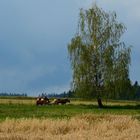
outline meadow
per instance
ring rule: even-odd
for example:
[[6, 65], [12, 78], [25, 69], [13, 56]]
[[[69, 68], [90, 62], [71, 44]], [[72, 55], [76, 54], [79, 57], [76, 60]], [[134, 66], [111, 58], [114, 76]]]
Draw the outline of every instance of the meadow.
[[70, 118], [77, 115], [88, 114], [97, 114], [101, 115], [105, 114], [123, 115], [130, 115], [134, 117], [140, 118], [140, 106], [139, 102], [133, 101], [114, 101], [104, 102], [105, 108], [101, 109], [98, 108], [97, 103], [95, 100], [88, 101], [82, 100], [71, 100], [71, 103], [66, 105], [52, 105], [36, 106], [36, 100], [34, 99], [11, 99], [5, 98], [7, 99], [0, 99], [0, 120], [3, 120], [7, 118], [59, 118], [57, 119], [66, 118]]
[[95, 100], [85, 101], [87, 100], [72, 100], [70, 104], [64, 105], [56, 105], [36, 106], [35, 104], [36, 100], [32, 98], [25, 99], [7, 98], [2, 98], [0, 101], [0, 139], [5, 140], [49, 140], [57, 139], [60, 140], [71, 140], [69, 139], [78, 140], [113, 140], [111, 139], [120, 140], [140, 140], [140, 103], [137, 101], [107, 101], [109, 102], [104, 101], [105, 108], [99, 109]]

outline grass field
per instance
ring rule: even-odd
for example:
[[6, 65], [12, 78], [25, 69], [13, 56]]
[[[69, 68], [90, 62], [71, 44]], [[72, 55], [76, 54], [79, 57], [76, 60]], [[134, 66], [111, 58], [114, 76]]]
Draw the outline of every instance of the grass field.
[[94, 114], [101, 114], [101, 115], [105, 114], [124, 115], [128, 115], [135, 116], [138, 118], [140, 118], [140, 106], [139, 102], [129, 101], [111, 101], [106, 104], [106, 102], [104, 102], [105, 106], [105, 108], [101, 109], [98, 108], [96, 101], [71, 101], [71, 103], [66, 105], [56, 105], [36, 106], [35, 103], [36, 99], [0, 99], [0, 120], [3, 120], [7, 118], [71, 118], [72, 116], [84, 114], [89, 114], [87, 113]]
[[46, 140], [52, 140], [56, 139], [61, 140], [72, 140], [70, 139], [77, 140], [113, 140], [111, 139], [119, 140], [140, 140], [140, 103], [135, 101], [114, 101], [104, 102], [105, 108], [101, 109], [98, 108], [96, 101], [72, 100], [70, 104], [64, 105], [57, 105], [35, 106], [35, 99], [29, 98], [27, 99], [5, 98], [0, 100], [0, 139], [3, 140]]

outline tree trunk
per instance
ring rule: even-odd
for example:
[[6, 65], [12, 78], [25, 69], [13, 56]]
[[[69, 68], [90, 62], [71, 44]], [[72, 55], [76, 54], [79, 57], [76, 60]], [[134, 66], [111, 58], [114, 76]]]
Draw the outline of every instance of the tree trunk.
[[97, 98], [98, 103], [98, 107], [100, 108], [104, 108], [103, 107], [102, 101], [100, 97]]

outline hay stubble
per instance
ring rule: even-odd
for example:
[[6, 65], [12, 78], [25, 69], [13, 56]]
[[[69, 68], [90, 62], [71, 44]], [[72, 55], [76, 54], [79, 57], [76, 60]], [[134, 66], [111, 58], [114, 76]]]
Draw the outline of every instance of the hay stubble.
[[51, 119], [7, 119], [4, 121], [0, 123], [0, 139], [3, 140], [56, 140], [54, 139], [61, 140], [113, 140], [111, 139], [118, 140], [140, 140], [140, 123], [137, 119], [133, 119], [131, 116], [127, 116], [123, 115], [122, 116], [114, 115], [100, 115], [86, 114], [88, 115], [77, 116], [70, 119], [55, 119], [57, 120]]

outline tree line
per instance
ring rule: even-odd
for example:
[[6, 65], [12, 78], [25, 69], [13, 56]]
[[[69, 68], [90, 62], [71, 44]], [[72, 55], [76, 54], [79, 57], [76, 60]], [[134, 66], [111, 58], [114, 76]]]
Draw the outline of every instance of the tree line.
[[[136, 80], [134, 84], [130, 84], [127, 88], [127, 89], [125, 88], [124, 90], [117, 94], [115, 93], [111, 93], [107, 94], [107, 93], [102, 95], [102, 98], [105, 99], [121, 100], [140, 100], [140, 86], [138, 82]], [[94, 94], [88, 94], [88, 95], [84, 93], [81, 93], [81, 95], [77, 94], [78, 93], [71, 90], [69, 90], [58, 94], [59, 93], [43, 93], [38, 96], [42, 97], [46, 97], [45, 96], [49, 98], [78, 98], [91, 99], [95, 99], [95, 98]]]
[[23, 97], [27, 97], [27, 93], [10, 93], [2, 92], [1, 94], [0, 92], [0, 96], [16, 96]]

